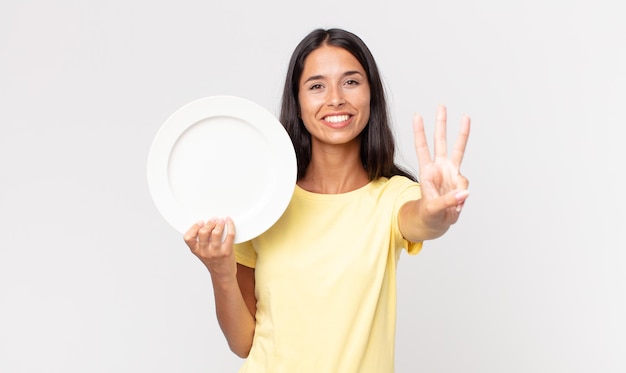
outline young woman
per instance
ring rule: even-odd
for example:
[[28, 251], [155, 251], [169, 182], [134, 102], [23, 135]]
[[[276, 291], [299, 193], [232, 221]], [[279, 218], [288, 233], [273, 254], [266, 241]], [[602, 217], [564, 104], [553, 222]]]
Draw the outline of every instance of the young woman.
[[[306, 36], [295, 49], [289, 65], [284, 89], [280, 119], [290, 135], [296, 151], [298, 166], [298, 178], [293, 197], [283, 216], [266, 232], [249, 242], [233, 245], [235, 227], [231, 219], [213, 219], [193, 225], [184, 236], [187, 245], [209, 270], [213, 284], [218, 320], [231, 349], [245, 360], [240, 372], [393, 373], [396, 311], [396, 265], [402, 249], [417, 255], [424, 241], [440, 237], [456, 222], [468, 194], [468, 181], [459, 171], [469, 134], [469, 117], [463, 117], [459, 136], [449, 157], [447, 152], [445, 107], [438, 107], [433, 158], [428, 148], [421, 116], [414, 117], [415, 147], [420, 168], [419, 183], [394, 163], [394, 146], [382, 83], [375, 61], [367, 47], [356, 35], [341, 29], [318, 29]], [[226, 226], [228, 233], [226, 241], [220, 240]]]

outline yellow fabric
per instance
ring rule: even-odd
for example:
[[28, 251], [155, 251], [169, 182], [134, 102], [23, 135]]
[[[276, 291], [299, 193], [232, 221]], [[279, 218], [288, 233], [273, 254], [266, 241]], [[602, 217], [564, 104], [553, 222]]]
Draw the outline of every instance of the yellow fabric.
[[399, 231], [397, 220], [399, 208], [408, 200], [421, 198], [419, 185], [403, 177], [395, 176], [390, 179], [382, 178], [352, 192], [332, 195], [311, 193], [297, 187], [288, 208], [276, 224], [262, 235], [249, 242], [236, 245], [236, 258], [239, 263], [255, 268], [257, 306], [255, 334], [251, 351], [239, 373], [393, 373], [396, 313], [396, 265], [403, 247], [410, 254], [418, 254], [423, 244], [405, 241]]

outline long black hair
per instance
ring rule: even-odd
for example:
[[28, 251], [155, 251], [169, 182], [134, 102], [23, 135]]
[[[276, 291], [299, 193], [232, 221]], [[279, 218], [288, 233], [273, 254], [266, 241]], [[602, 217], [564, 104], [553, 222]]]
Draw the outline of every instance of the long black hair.
[[391, 129], [383, 85], [375, 60], [366, 44], [356, 35], [345, 30], [335, 28], [331, 29], [317, 29], [311, 32], [297, 45], [290, 59], [283, 92], [281, 111], [279, 119], [288, 132], [294, 145], [297, 159], [298, 179], [303, 178], [311, 160], [311, 135], [306, 129], [299, 115], [300, 110], [298, 98], [299, 90], [299, 83], [304, 67], [305, 60], [310, 53], [324, 45], [328, 45], [343, 48], [354, 56], [363, 67], [366, 73], [370, 88], [370, 117], [367, 125], [361, 134], [360, 156], [370, 181], [383, 177], [391, 177], [395, 175], [402, 175], [416, 181], [414, 176], [394, 162], [395, 144]]

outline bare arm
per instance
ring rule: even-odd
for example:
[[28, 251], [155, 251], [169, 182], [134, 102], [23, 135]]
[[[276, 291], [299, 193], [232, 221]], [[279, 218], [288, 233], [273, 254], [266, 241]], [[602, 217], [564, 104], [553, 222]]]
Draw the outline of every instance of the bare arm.
[[430, 155], [424, 131], [424, 125], [421, 116], [416, 115], [413, 122], [414, 130], [415, 147], [420, 167], [419, 179], [422, 193], [421, 199], [405, 203], [399, 213], [399, 226], [404, 237], [410, 241], [417, 242], [437, 238], [444, 234], [458, 219], [463, 205], [469, 195], [467, 189], [469, 180], [460, 174], [460, 167], [468, 140], [470, 128], [470, 117], [464, 116], [461, 123], [460, 133], [449, 157], [447, 153], [446, 126], [446, 108], [440, 104], [437, 111], [437, 121], [435, 130], [434, 157]]
[[[210, 272], [214, 293], [218, 321], [232, 351], [240, 357], [247, 357], [251, 347], [255, 328], [255, 321], [254, 314], [256, 307], [256, 301], [254, 297], [254, 270], [236, 263], [233, 246], [235, 229], [232, 220], [228, 218], [224, 220], [211, 219], [206, 223], [197, 223], [188, 230], [184, 237], [185, 241], [195, 255], [200, 259]], [[222, 235], [226, 225], [227, 231], [226, 239], [222, 242]]]
[[254, 268], [247, 267], [241, 264], [237, 264], [237, 278], [240, 290], [250, 314], [254, 317], [256, 313], [256, 302], [257, 302], [255, 294], [255, 275]]

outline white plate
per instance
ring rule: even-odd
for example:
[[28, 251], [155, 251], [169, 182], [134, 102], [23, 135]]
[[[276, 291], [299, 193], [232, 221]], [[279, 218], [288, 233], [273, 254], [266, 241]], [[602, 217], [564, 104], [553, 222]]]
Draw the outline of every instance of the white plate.
[[260, 105], [242, 98], [229, 96], [213, 96], [196, 100], [182, 107], [169, 117], [158, 131], [149, 152], [147, 174], [150, 193], [161, 215], [180, 233], [186, 232], [195, 222], [213, 217], [231, 217], [235, 224], [235, 243], [243, 242], [258, 236], [273, 225], [283, 213], [291, 199], [295, 186], [297, 169], [295, 151], [286, 130], [272, 114]]

